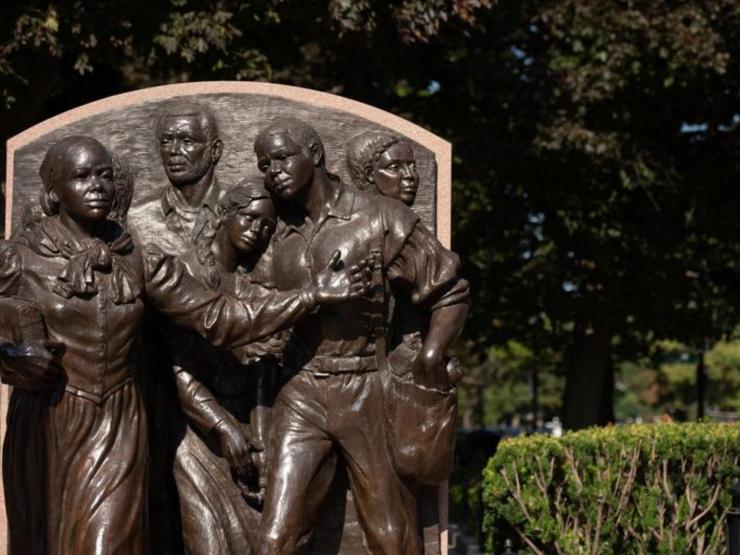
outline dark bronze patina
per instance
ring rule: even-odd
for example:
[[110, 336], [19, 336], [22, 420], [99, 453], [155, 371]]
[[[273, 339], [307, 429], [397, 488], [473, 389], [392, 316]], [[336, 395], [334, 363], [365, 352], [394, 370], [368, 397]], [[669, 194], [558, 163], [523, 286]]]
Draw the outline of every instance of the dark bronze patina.
[[[133, 176], [96, 140], [82, 135], [63, 139], [49, 149], [42, 165], [41, 213], [31, 210], [15, 239], [0, 246], [0, 376], [14, 387], [3, 461], [12, 554], [135, 553], [157, 552], [299, 554], [311, 539], [336, 472], [347, 473], [367, 552], [389, 554], [423, 554], [426, 528], [436, 520], [436, 489], [449, 475], [454, 437], [456, 375], [449, 373], [445, 351], [462, 328], [469, 306], [468, 283], [458, 275], [459, 259], [439, 243], [411, 209], [420, 186], [413, 146], [401, 136], [377, 131], [356, 136], [347, 146], [347, 166], [356, 188], [327, 171], [323, 140], [309, 124], [291, 117], [275, 121], [259, 131], [254, 146], [265, 187], [246, 181], [231, 188], [219, 185], [215, 170], [224, 150], [214, 113], [199, 104], [177, 102], [160, 114], [155, 128], [167, 184], [127, 215]], [[175, 503], [153, 500], [161, 515], [147, 511], [147, 477], [158, 487], [169, 476], [177, 486]], [[152, 540], [177, 515], [179, 541]], [[152, 327], [144, 322], [146, 306], [157, 313]], [[149, 442], [146, 415], [155, 423]], [[149, 394], [141, 395], [138, 375]]]

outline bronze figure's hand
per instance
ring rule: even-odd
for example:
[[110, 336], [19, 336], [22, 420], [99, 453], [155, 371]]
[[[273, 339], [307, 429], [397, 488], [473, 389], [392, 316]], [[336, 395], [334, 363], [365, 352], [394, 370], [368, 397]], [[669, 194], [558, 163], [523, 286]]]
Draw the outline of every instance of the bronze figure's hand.
[[142, 256], [144, 264], [144, 275], [146, 280], [150, 281], [152, 277], [156, 274], [160, 267], [169, 256], [158, 246], [152, 243], [148, 243], [143, 247]]
[[411, 368], [415, 383], [424, 387], [441, 390], [446, 390], [449, 386], [449, 382], [445, 360], [443, 356], [437, 352], [432, 350], [427, 350], [419, 353], [413, 361]]
[[326, 269], [317, 275], [314, 290], [314, 295], [318, 304], [334, 304], [362, 296], [369, 291], [372, 281], [372, 271], [369, 256], [346, 269], [341, 259], [341, 254], [338, 249], [333, 255]]
[[64, 376], [59, 356], [63, 348], [62, 344], [45, 340], [32, 340], [25, 343], [15, 345], [7, 343], [0, 347], [0, 356], [2, 360], [3, 371], [2, 381], [9, 385], [31, 391], [51, 390], [60, 386]]
[[227, 460], [229, 464], [240, 476], [247, 477], [252, 473], [252, 467], [251, 452], [254, 450], [258, 451], [263, 450], [261, 446], [254, 443], [250, 436], [246, 426], [229, 418], [218, 423], [215, 428], [222, 456]]

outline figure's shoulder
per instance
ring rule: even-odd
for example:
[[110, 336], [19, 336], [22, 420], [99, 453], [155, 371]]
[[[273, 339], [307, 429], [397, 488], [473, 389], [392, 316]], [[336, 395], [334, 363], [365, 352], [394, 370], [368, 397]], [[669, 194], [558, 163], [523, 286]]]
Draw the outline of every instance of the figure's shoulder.
[[403, 243], [412, 232], [419, 222], [419, 216], [401, 201], [378, 194], [363, 192], [358, 192], [358, 199], [362, 199], [357, 206], [358, 211], [364, 211], [374, 220], [378, 222], [378, 226], [387, 237]]
[[419, 220], [419, 216], [405, 204], [398, 200], [375, 193], [363, 191], [353, 191], [354, 199], [354, 211], [360, 214], [376, 215], [381, 217], [384, 222], [391, 224], [395, 222], [404, 225], [415, 225]]
[[132, 207], [128, 212], [126, 225], [134, 240], [141, 245], [145, 245], [150, 242], [157, 242], [162, 235], [166, 232], [166, 224], [161, 203], [161, 199], [157, 197], [138, 204]]
[[130, 221], [132, 217], [137, 218], [156, 216], [163, 219], [161, 194], [156, 195], [150, 195], [142, 201], [132, 206], [127, 214]]

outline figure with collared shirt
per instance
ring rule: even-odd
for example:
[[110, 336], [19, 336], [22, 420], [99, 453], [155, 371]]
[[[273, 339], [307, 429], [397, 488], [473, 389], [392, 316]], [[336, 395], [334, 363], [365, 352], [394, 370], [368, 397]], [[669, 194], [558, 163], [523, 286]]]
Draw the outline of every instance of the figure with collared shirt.
[[[157, 119], [155, 143], [167, 180], [161, 188], [156, 188], [151, 197], [129, 211], [128, 226], [134, 239], [141, 245], [155, 241], [162, 251], [173, 256], [184, 255], [214, 216], [217, 204], [225, 192], [217, 177], [217, 167], [223, 151], [217, 118], [211, 109], [200, 103], [177, 101], [166, 106]], [[178, 404], [178, 397], [171, 369], [174, 363], [172, 338], [178, 336], [170, 323], [159, 315], [148, 312], [146, 320], [141, 363], [149, 420], [151, 441], [151, 506], [153, 550], [160, 552], [176, 552], [180, 550], [181, 538], [178, 506], [187, 500], [179, 500], [173, 476], [176, 450], [185, 433], [185, 423]]]
[[191, 244], [215, 210], [217, 202], [225, 194], [216, 176], [216, 168], [223, 151], [223, 142], [220, 137], [216, 117], [210, 109], [200, 104], [182, 102], [174, 104], [165, 109], [159, 117], [156, 129], [157, 144], [168, 181], [161, 190], [156, 191], [155, 196], [130, 211], [128, 222], [136, 239], [142, 245], [156, 238], [158, 244], [167, 254], [181, 255]]

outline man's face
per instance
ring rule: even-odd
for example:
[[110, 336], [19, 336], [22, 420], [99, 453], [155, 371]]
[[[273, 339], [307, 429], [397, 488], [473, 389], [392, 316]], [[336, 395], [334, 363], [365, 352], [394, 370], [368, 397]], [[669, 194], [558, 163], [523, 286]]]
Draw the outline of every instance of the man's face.
[[287, 200], [295, 199], [313, 179], [314, 171], [314, 162], [306, 156], [306, 152], [285, 133], [276, 133], [268, 136], [256, 145], [259, 169], [264, 173], [264, 179], [266, 188], [280, 199]]
[[200, 115], [167, 115], [161, 120], [158, 130], [158, 136], [160, 152], [167, 176], [173, 185], [182, 186], [195, 183], [205, 176], [215, 161], [213, 155], [212, 143], [203, 128]]

